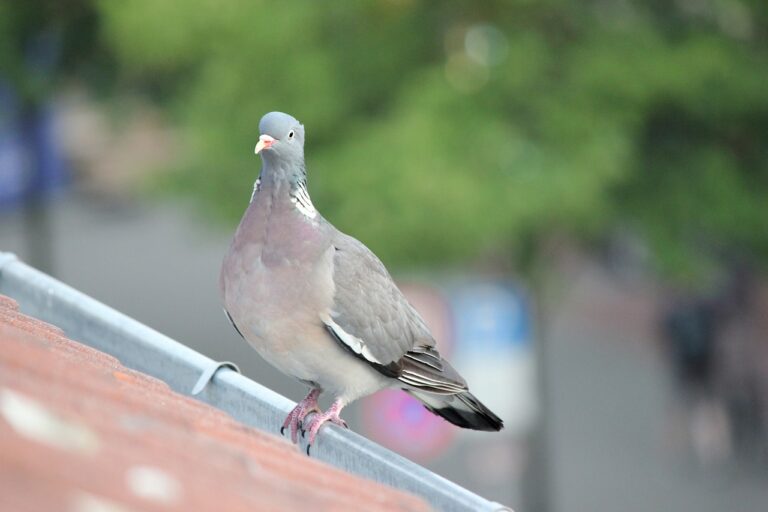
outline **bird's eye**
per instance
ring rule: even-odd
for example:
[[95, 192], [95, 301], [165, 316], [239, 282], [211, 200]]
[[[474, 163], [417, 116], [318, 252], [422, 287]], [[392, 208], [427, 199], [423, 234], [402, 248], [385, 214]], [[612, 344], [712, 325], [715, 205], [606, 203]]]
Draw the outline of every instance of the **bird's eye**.
[[294, 137], [294, 132], [292, 129], [288, 134], [288, 138], [291, 139], [295, 138]]

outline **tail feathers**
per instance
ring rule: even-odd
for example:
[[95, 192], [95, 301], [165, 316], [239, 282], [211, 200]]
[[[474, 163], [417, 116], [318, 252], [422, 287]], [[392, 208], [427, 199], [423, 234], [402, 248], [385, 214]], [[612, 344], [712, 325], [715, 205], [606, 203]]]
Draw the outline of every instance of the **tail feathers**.
[[439, 395], [410, 389], [406, 391], [422, 402], [429, 411], [444, 418], [451, 423], [463, 428], [484, 431], [500, 431], [503, 427], [503, 421], [484, 405], [473, 395], [467, 391], [452, 395]]

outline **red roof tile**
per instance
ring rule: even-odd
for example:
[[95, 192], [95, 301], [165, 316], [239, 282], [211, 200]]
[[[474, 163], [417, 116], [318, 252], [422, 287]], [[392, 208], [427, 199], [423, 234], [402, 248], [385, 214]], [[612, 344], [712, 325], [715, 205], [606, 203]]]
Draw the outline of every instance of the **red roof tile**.
[[428, 510], [427, 505], [418, 498], [348, 474], [305, 456], [286, 441], [240, 424], [221, 411], [172, 391], [162, 382], [122, 366], [117, 359], [66, 338], [59, 329], [19, 313], [15, 301], [0, 295], [0, 510], [27, 511], [70, 510], [80, 512], [116, 512], [140, 510], [250, 511], [269, 510], [404, 510], [413, 511]]

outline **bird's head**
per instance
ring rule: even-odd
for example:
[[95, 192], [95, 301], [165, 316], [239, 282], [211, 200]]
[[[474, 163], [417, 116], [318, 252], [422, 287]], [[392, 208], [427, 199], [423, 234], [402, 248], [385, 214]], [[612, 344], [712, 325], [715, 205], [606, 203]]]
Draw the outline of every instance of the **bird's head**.
[[279, 112], [271, 112], [263, 116], [259, 124], [260, 137], [255, 149], [255, 154], [260, 154], [265, 163], [274, 164], [283, 164], [280, 166], [288, 166], [298, 163], [303, 163], [304, 155], [304, 127], [300, 122], [290, 115]]

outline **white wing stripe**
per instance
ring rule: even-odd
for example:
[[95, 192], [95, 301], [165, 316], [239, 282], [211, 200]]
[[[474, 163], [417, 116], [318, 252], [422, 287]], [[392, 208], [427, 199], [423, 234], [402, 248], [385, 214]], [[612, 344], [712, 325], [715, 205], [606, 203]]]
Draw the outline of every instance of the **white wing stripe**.
[[328, 315], [324, 315], [320, 318], [326, 325], [332, 329], [339, 339], [355, 353], [362, 356], [371, 363], [382, 365], [382, 363], [373, 355], [365, 344], [364, 341], [346, 332]]

